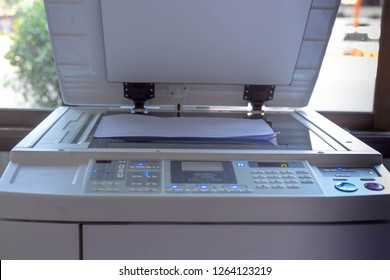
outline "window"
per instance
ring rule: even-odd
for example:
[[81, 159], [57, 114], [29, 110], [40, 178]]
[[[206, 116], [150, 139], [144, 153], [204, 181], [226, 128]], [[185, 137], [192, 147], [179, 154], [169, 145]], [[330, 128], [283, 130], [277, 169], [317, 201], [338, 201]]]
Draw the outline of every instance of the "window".
[[369, 112], [373, 112], [376, 77], [378, 62], [379, 44], [381, 23], [382, 5], [381, 1], [377, 0], [366, 1], [356, 0], [343, 0], [339, 10], [318, 79], [309, 106], [314, 109], [320, 111]]
[[0, 0], [0, 107], [6, 108], [27, 107], [47, 107], [52, 108], [60, 105], [59, 88], [53, 60], [50, 41], [48, 33], [43, 0]]

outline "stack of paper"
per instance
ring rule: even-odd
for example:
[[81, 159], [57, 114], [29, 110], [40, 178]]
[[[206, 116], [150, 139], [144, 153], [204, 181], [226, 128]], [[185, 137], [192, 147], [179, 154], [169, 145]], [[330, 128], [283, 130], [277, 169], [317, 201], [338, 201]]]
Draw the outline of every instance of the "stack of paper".
[[276, 134], [268, 124], [262, 119], [217, 118], [211, 117], [158, 117], [130, 114], [116, 114], [118, 115], [104, 116], [95, 132], [94, 136], [98, 138], [126, 137], [127, 138], [137, 137], [148, 138], [166, 138], [215, 139], [223, 139], [248, 138], [262, 140], [266, 140], [274, 138]]

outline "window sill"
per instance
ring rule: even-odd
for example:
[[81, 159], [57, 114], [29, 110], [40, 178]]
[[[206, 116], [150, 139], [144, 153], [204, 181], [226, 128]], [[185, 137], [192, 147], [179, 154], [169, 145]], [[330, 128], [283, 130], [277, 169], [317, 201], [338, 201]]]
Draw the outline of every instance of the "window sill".
[[42, 109], [0, 109], [0, 151], [9, 151], [29, 133], [33, 129], [50, 114], [52, 110]]

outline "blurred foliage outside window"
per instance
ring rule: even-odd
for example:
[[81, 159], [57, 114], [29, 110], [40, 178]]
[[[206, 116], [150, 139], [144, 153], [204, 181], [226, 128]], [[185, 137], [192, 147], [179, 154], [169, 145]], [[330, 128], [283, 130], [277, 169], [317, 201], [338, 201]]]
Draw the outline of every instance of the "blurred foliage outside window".
[[17, 93], [21, 93], [29, 107], [56, 107], [61, 104], [61, 100], [59, 96], [59, 88], [48, 31], [43, 1], [41, 0], [32, 0], [28, 1], [22, 0], [1, 0], [3, 9], [7, 8], [15, 11], [12, 17], [12, 28], [10, 31], [11, 45], [9, 51], [5, 54], [5, 58], [14, 67], [15, 76], [9, 79], [6, 79], [3, 86], [7, 88], [11, 88]]

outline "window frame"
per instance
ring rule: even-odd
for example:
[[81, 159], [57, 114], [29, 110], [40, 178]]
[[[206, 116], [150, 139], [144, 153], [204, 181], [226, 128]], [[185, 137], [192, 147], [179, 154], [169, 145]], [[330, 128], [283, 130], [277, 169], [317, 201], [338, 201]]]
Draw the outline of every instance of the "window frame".
[[373, 112], [367, 113], [355, 112], [357, 113], [345, 112], [319, 112], [340, 126], [347, 128], [352, 131], [371, 131], [373, 135], [378, 132], [390, 132], [390, 80], [388, 76], [390, 72], [390, 5], [389, 1], [383, 1], [381, 25], [381, 36], [379, 42], [379, 52], [377, 72], [376, 83], [375, 87]]
[[9, 151], [51, 113], [53, 109], [12, 109], [4, 108], [0, 110], [0, 151]]
[[390, 131], [390, 80], [388, 76], [390, 72], [390, 6], [389, 1], [383, 1], [382, 19], [379, 55], [377, 73], [375, 92], [374, 99], [374, 118], [372, 130], [376, 131]]

